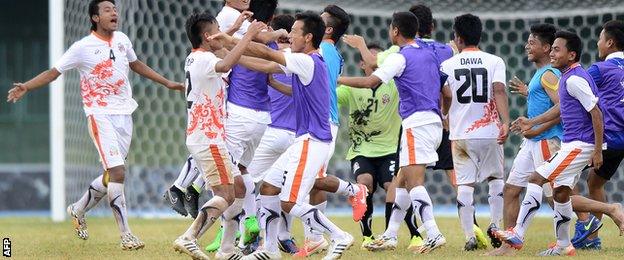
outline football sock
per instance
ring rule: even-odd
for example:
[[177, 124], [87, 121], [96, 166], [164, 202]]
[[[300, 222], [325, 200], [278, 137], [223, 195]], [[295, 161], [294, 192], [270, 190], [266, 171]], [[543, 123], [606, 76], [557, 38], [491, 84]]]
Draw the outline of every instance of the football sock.
[[366, 199], [367, 207], [367, 209], [363, 217], [359, 223], [360, 223], [361, 230], [364, 237], [365, 236], [369, 237], [372, 235], [371, 224], [372, 226], [373, 203], [373, 194], [369, 193]]
[[259, 217], [260, 226], [264, 231], [265, 233], [263, 249], [272, 252], [279, 252], [278, 243], [278, 232], [281, 219], [280, 212], [281, 214], [281, 204], [280, 200], [278, 196], [270, 196], [260, 195], [261, 207]]
[[120, 232], [123, 234], [131, 233], [128, 223], [126, 204], [124, 193], [124, 184], [120, 183], [112, 182], [108, 182], [108, 194], [109, 204], [111, 208]]
[[184, 234], [183, 236], [188, 239], [192, 240], [200, 238], [204, 234], [206, 230], [210, 228], [228, 207], [227, 201], [223, 198], [219, 196], [214, 196], [209, 200], [200, 208], [199, 213], [191, 225]]
[[571, 244], [570, 237], [570, 222], [573, 217], [574, 212], [572, 207], [571, 200], [567, 200], [569, 201], [565, 203], [559, 203], [554, 200], [554, 211], [555, 215], [554, 222], [554, 226], [557, 239], [557, 245], [563, 248], [567, 247]]
[[228, 207], [224, 212], [222, 216], [221, 222], [223, 227], [223, 234], [221, 242], [220, 251], [225, 253], [229, 253], [234, 251], [234, 245], [236, 237], [236, 233], [238, 229], [241, 211], [242, 209], [243, 199], [235, 198], [233, 204]]
[[496, 227], [500, 227], [502, 221], [503, 215], [503, 206], [504, 202], [503, 199], [503, 195], [504, 181], [501, 179], [496, 179], [488, 182], [489, 189], [488, 190], [488, 201], [490, 208], [491, 223], [495, 224]]
[[88, 189], [78, 201], [74, 205], [74, 209], [78, 215], [83, 215], [92, 208], [97, 205], [102, 198], [107, 194], [107, 189], [104, 185], [102, 179], [104, 175], [100, 175], [92, 181]]
[[344, 232], [333, 223], [318, 209], [308, 204], [297, 204], [291, 208], [290, 214], [300, 218], [303, 223], [307, 223], [311, 229], [319, 231], [324, 233], [330, 236], [332, 240], [341, 240], [344, 236]]
[[200, 173], [197, 167], [194, 159], [190, 155], [186, 161], [181, 170], [174, 184], [177, 188], [183, 191], [186, 191], [186, 188], [192, 185], [193, 181], [198, 177]]
[[469, 186], [463, 185], [459, 185], [457, 189], [457, 204], [460, 220], [461, 225], [465, 235], [466, 239], [468, 239], [475, 236], [473, 229], [474, 209], [473, 200], [474, 188]]
[[427, 231], [427, 237], [434, 237], [441, 233], [438, 228], [433, 215], [432, 202], [424, 186], [418, 186], [413, 188], [410, 192], [410, 196], [414, 210], [416, 214], [420, 219], [422, 221], [423, 225]]
[[524, 237], [525, 232], [541, 205], [543, 191], [542, 187], [538, 185], [533, 183], [529, 183], [526, 189], [526, 193], [520, 207], [518, 218], [514, 229], [520, 237]]

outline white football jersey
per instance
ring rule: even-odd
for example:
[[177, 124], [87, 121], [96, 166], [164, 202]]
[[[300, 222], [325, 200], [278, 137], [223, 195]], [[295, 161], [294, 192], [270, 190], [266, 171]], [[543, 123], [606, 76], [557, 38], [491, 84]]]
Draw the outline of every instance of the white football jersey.
[[132, 89], [128, 78], [129, 68], [129, 63], [137, 60], [132, 44], [124, 33], [115, 31], [111, 39], [103, 39], [94, 32], [71, 45], [54, 66], [61, 74], [75, 68], [79, 71], [81, 93], [84, 110], [87, 115], [98, 114], [131, 114], [138, 106], [137, 102], [132, 98]]
[[186, 133], [187, 135], [186, 145], [198, 145], [225, 144], [225, 131], [224, 127], [226, 116], [226, 110], [225, 106], [226, 96], [226, 84], [223, 78], [224, 74], [215, 71], [216, 64], [221, 60], [211, 52], [200, 50], [195, 50], [186, 58], [185, 65], [185, 82], [187, 101], [188, 120]]
[[499, 82], [505, 84], [506, 80], [505, 67], [505, 63], [500, 57], [475, 49], [467, 49], [443, 62], [441, 66], [441, 70], [448, 75], [447, 83], [451, 90], [453, 97], [448, 116], [450, 129], [450, 140], [467, 139], [478, 139], [497, 138], [499, 133], [500, 121], [493, 94], [493, 82]]

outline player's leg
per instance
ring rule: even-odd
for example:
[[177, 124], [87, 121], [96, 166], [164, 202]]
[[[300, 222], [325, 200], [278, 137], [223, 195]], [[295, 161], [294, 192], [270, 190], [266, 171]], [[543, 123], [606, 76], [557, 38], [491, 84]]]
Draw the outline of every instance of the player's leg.
[[493, 139], [489, 140], [476, 140], [474, 141], [483, 144], [479, 145], [482, 157], [479, 160], [479, 176], [478, 181], [481, 182], [484, 178], [488, 183], [488, 202], [490, 209], [490, 223], [488, 226], [487, 233], [490, 238], [490, 244], [495, 248], [501, 247], [501, 241], [494, 236], [494, 231], [500, 229], [503, 218], [503, 193], [504, 183], [503, 179], [504, 175], [504, 159], [503, 146], [498, 144], [496, 140]]
[[441, 141], [442, 137], [442, 127], [440, 123], [435, 123], [406, 129], [403, 129], [402, 133], [400, 161], [401, 173], [405, 175], [406, 187], [409, 191], [412, 204], [414, 211], [427, 231], [427, 240], [421, 249], [420, 253], [427, 253], [445, 244], [446, 240], [439, 230], [433, 215], [432, 201], [424, 185], [426, 165], [435, 162], [438, 158], [435, 152]]
[[[329, 151], [329, 144], [317, 141], [313, 139], [303, 139], [298, 142], [296, 148], [298, 148], [291, 157], [288, 166], [288, 172], [283, 190], [280, 194], [280, 199], [282, 202], [282, 210], [299, 218], [310, 227], [315, 230], [322, 232], [330, 237], [332, 241], [331, 246], [326, 258], [333, 259], [339, 258], [353, 243], [353, 237], [339, 228], [332, 222], [320, 211], [309, 204], [305, 201], [305, 197], [312, 188], [313, 181], [317, 176], [319, 172], [326, 162], [327, 151]], [[315, 151], [309, 154], [308, 151]]]
[[190, 186], [195, 179], [200, 174], [193, 166], [194, 162], [191, 155], [189, 156], [182, 167], [178, 176], [171, 187], [162, 195], [165, 201], [172, 209], [178, 213], [183, 216], [187, 216], [188, 213], [186, 209], [184, 204], [186, 187]]
[[[366, 211], [366, 197], [368, 193], [368, 190], [365, 185], [361, 184], [351, 183], [343, 180], [334, 176], [329, 175], [321, 178], [317, 178], [314, 183], [314, 189], [349, 197], [349, 201], [353, 209], [353, 221], [360, 221]], [[311, 197], [311, 204], [312, 202], [312, 195]]]
[[197, 244], [197, 240], [209, 229], [234, 201], [234, 191], [232, 171], [232, 166], [229, 160], [225, 147], [214, 145], [207, 146], [201, 145], [197, 146], [188, 146], [189, 150], [204, 172], [202, 176], [211, 187], [214, 196], [204, 204], [199, 211], [198, 215], [186, 231], [174, 241], [174, 250], [188, 254], [194, 258], [204, 259], [206, 256]]
[[372, 242], [372, 232], [371, 228], [372, 220], [372, 205], [370, 205], [369, 202], [372, 204], [372, 195], [374, 191], [375, 180], [373, 174], [376, 168], [374, 164], [374, 159], [362, 156], [355, 156], [351, 161], [351, 171], [355, 178], [357, 183], [365, 185], [369, 191], [366, 198], [367, 206], [367, 210], [362, 218], [360, 222], [360, 226], [363, 238], [362, 239], [362, 247], [371, 242]]
[[[474, 204], [474, 186], [475, 182], [478, 178], [477, 174], [478, 172], [477, 163], [480, 159], [477, 154], [472, 152], [469, 147], [471, 145], [476, 145], [479, 143], [473, 142], [469, 142], [472, 140], [455, 140], [453, 143], [452, 150], [457, 188], [457, 204], [460, 222], [465, 238], [465, 243], [464, 250], [469, 251], [475, 250], [478, 248], [477, 241], [473, 227], [473, 217], [475, 209]], [[478, 150], [485, 147], [475, 147], [471, 149]]]

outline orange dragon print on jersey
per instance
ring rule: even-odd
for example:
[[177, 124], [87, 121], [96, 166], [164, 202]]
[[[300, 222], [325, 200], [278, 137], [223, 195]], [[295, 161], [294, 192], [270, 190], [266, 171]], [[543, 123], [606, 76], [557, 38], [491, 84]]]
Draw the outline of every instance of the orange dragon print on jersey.
[[485, 105], [484, 106], [484, 116], [481, 118], [473, 122], [473, 124], [464, 132], [467, 133], [473, 131], [480, 128], [485, 127], [490, 124], [493, 123], [500, 127], [500, 122], [496, 104], [494, 99], [490, 99], [490, 101]]
[[122, 78], [113, 83], [107, 82], [113, 75], [113, 60], [108, 59], [98, 64], [97, 64], [90, 74], [85, 77], [81, 78], [81, 95], [83, 99], [83, 103], [88, 107], [92, 107], [95, 103], [98, 106], [104, 107], [109, 104], [104, 99], [110, 95], [117, 95], [121, 93], [121, 89], [125, 82]]
[[210, 140], [218, 137], [225, 138], [225, 135], [223, 119], [225, 118], [224, 104], [224, 91], [222, 89], [217, 93], [215, 103], [208, 95], [204, 94], [204, 101], [194, 103], [190, 112], [189, 111], [190, 122], [187, 131], [187, 135], [191, 134], [199, 128]]

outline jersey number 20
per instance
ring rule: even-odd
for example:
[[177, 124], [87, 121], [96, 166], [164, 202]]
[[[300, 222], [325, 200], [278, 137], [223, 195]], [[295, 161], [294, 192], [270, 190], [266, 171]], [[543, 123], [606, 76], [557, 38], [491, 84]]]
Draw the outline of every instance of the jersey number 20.
[[[465, 69], [457, 69], [454, 71], [455, 79], [461, 82], [463, 80], [462, 85], [457, 89], [456, 93], [458, 102], [462, 104], [475, 103], [488, 103], [488, 71], [484, 68], [473, 68], [469, 69], [463, 68]], [[471, 95], [465, 95], [469, 87], [471, 90]], [[478, 84], [477, 77], [481, 78], [480, 84]]]

